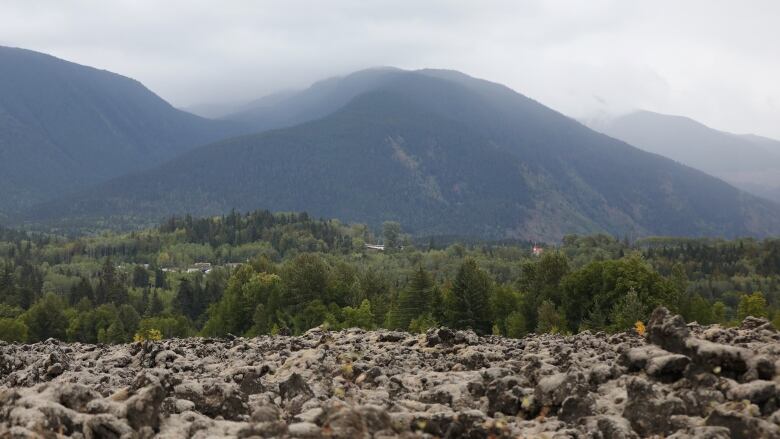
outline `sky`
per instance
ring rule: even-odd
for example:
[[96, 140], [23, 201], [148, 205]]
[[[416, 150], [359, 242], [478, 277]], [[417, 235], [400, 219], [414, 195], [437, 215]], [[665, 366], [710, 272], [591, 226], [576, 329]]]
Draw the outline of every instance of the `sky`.
[[635, 0], [519, 0], [505, 1], [375, 0], [281, 1], [121, 0], [5, 0], [0, 3], [0, 45], [28, 48], [135, 78], [177, 107], [186, 108], [197, 105], [245, 102], [279, 90], [303, 88], [317, 80], [370, 67], [449, 68], [506, 85], [573, 118], [596, 119], [639, 109], [687, 116], [719, 129], [739, 133], [753, 133], [780, 139], [780, 1], [772, 0]]

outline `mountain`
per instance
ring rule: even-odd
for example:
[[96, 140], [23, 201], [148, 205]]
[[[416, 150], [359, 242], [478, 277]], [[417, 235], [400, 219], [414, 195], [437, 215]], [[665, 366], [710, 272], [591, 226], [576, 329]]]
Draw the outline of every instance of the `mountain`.
[[605, 233], [639, 235], [766, 235], [780, 232], [780, 206], [741, 191], [714, 177], [593, 131], [579, 123], [501, 85], [444, 70], [401, 71], [384, 69], [364, 72], [324, 82], [275, 104], [283, 117], [267, 122], [274, 112], [256, 113], [257, 126], [299, 123], [289, 127], [222, 141], [190, 152], [156, 168], [116, 179], [72, 198], [39, 206], [30, 212], [31, 219], [82, 218], [86, 216], [152, 218], [187, 212], [200, 215], [218, 214], [233, 209], [305, 210], [314, 215], [377, 224], [387, 220], [399, 220], [405, 229], [419, 235], [452, 234], [486, 237], [555, 240], [569, 233]]
[[325, 116], [344, 106], [358, 95], [374, 89], [407, 73], [402, 70], [390, 67], [381, 67], [359, 71], [343, 77], [336, 77], [323, 80], [302, 91], [287, 91], [272, 94], [246, 104], [239, 110], [222, 118], [251, 127], [256, 132], [293, 126], [303, 122], [314, 120]]
[[597, 130], [645, 150], [665, 156], [723, 179], [728, 182], [752, 193], [780, 201], [780, 141], [752, 135], [738, 135], [713, 129], [686, 117], [665, 115], [646, 111], [638, 111], [593, 125]]
[[27, 50], [0, 46], [0, 188], [0, 211], [9, 212], [130, 172], [153, 167], [191, 148], [218, 140], [240, 131], [240, 127], [234, 123], [204, 119], [176, 109], [136, 81], [117, 74], [72, 63], [47, 55]]

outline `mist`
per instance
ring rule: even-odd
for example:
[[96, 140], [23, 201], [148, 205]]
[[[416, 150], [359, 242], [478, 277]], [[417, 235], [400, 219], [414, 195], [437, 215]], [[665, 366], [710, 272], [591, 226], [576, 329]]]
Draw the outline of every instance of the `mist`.
[[0, 44], [45, 52], [72, 61], [113, 71], [137, 79], [180, 109], [205, 104], [232, 104], [245, 102], [279, 90], [302, 88], [317, 80], [373, 66], [393, 66], [408, 69], [431, 67], [453, 69], [504, 84], [574, 118], [593, 119], [640, 109], [689, 116], [721, 130], [780, 138], [780, 81], [780, 58], [776, 54], [776, 42], [780, 40], [780, 27], [776, 26], [780, 3], [769, 0], [752, 2], [700, 1], [627, 2], [618, 0], [564, 1], [419, 2], [407, 1], [256, 2], [238, 1], [217, 4], [204, 1], [107, 1], [6, 1], [0, 7]]

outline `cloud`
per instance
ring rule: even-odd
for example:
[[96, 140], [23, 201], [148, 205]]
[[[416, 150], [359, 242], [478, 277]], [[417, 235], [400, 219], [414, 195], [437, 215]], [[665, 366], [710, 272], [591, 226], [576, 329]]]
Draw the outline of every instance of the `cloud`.
[[219, 1], [57, 0], [40, 1], [12, 0], [0, 4], [0, 44], [28, 48], [134, 77], [178, 107], [200, 103], [246, 101], [280, 89], [299, 88], [324, 77], [385, 64], [404, 68], [447, 67], [505, 84], [575, 118], [640, 108], [689, 116], [723, 130], [757, 133], [780, 138], [777, 103], [780, 99], [780, 58], [776, 54], [776, 42], [780, 40], [780, 29], [774, 21], [780, 14], [780, 2], [765, 0], [746, 2], [711, 0], [628, 2], [623, 0], [447, 1], [360, 0], [304, 1]]

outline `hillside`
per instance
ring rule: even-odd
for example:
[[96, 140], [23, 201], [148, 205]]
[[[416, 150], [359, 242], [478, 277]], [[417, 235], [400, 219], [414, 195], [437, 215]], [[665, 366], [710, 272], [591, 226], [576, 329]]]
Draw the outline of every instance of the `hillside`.
[[239, 131], [236, 124], [205, 119], [177, 110], [136, 81], [113, 73], [72, 63], [47, 55], [23, 49], [0, 47], [0, 185], [3, 189], [0, 199], [0, 212], [7, 213], [129, 172], [153, 167], [193, 147], [209, 143]]
[[[76, 197], [37, 207], [30, 217], [39, 220], [93, 216], [131, 216], [156, 219], [171, 213], [213, 214], [234, 209], [306, 210], [314, 215], [375, 224], [394, 219], [415, 234], [453, 234], [490, 237], [556, 240], [568, 233], [604, 232], [633, 235], [765, 235], [780, 232], [780, 206], [745, 194], [715, 178], [605, 136], [503, 86], [449, 71], [427, 70], [414, 72], [370, 70], [373, 85], [327, 116], [288, 128], [228, 140], [203, 147], [154, 169], [117, 179]], [[297, 99], [316, 103], [317, 90], [297, 94]], [[365, 89], [361, 74], [358, 84], [341, 84], [340, 89]], [[350, 82], [355, 75], [334, 81]]]
[[650, 152], [659, 154], [723, 179], [732, 184], [745, 190], [780, 202], [780, 141], [749, 135], [738, 135], [713, 129], [686, 117], [673, 116], [644, 111], [638, 111], [598, 124], [594, 129]]

